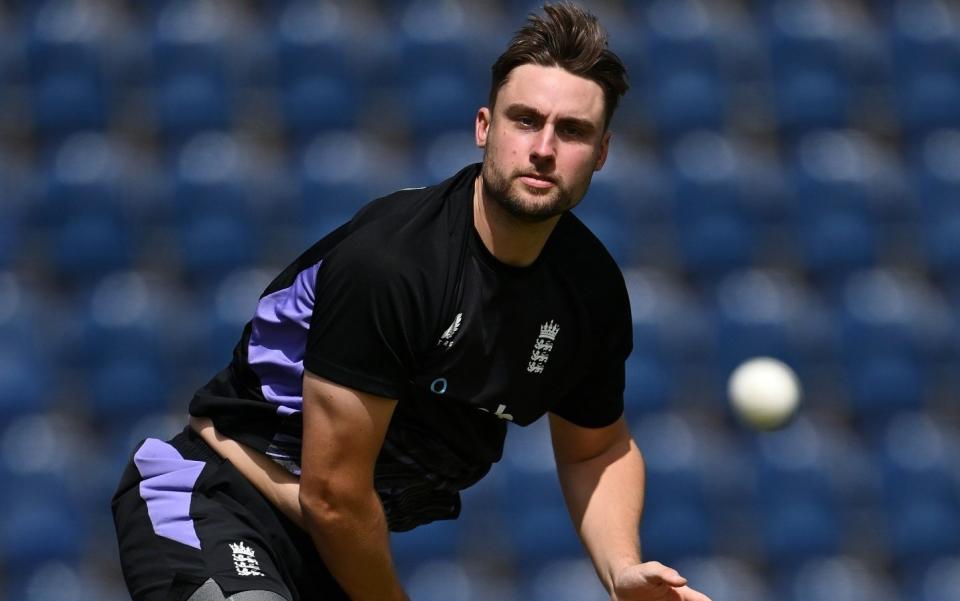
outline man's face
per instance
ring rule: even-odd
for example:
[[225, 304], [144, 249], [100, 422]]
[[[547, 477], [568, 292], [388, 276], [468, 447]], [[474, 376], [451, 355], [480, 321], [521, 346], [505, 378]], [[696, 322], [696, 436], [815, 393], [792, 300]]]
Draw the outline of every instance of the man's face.
[[484, 193], [515, 217], [528, 222], [539, 222], [561, 214], [577, 205], [588, 189], [593, 173], [601, 168], [606, 158], [610, 134], [604, 131], [604, 95], [601, 87], [595, 82], [572, 74], [560, 68], [526, 64], [513, 69], [499, 91], [493, 112], [486, 108], [479, 109], [476, 122], [476, 142], [484, 151], [482, 174]]

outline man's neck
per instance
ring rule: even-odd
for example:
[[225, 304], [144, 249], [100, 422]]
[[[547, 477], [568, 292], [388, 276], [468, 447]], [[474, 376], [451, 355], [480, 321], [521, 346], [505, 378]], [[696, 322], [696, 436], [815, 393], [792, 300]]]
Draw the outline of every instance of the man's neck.
[[515, 267], [525, 267], [530, 265], [537, 259], [560, 218], [557, 216], [541, 222], [532, 223], [521, 220], [510, 214], [494, 200], [487, 197], [484, 191], [482, 176], [478, 176], [475, 181], [473, 202], [474, 226], [487, 250], [500, 262]]

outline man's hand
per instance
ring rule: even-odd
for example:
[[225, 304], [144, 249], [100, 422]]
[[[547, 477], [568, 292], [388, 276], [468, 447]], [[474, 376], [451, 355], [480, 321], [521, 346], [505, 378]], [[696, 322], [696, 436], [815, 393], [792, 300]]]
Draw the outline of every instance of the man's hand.
[[677, 571], [658, 562], [646, 562], [621, 569], [616, 575], [613, 582], [614, 588], [610, 601], [711, 601], [708, 597], [686, 586], [686, 580]]

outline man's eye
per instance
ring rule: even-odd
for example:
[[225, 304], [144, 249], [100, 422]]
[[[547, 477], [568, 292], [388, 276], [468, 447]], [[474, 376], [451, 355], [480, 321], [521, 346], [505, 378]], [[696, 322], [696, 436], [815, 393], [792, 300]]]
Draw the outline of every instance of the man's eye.
[[569, 137], [581, 137], [583, 133], [581, 129], [575, 126], [571, 126], [563, 129], [564, 134]]
[[534, 118], [527, 116], [522, 116], [517, 118], [517, 123], [525, 127], [532, 127], [534, 124]]

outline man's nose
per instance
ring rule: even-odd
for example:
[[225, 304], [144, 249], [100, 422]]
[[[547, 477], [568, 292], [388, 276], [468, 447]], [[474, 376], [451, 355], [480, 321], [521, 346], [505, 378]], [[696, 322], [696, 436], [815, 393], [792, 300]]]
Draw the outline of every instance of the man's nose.
[[531, 149], [531, 159], [536, 160], [552, 160], [556, 154], [556, 137], [552, 127], [547, 126], [541, 129], [538, 133], [533, 142], [533, 146]]

